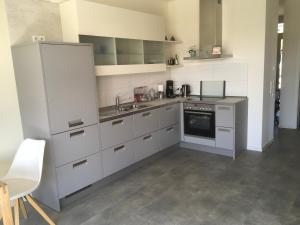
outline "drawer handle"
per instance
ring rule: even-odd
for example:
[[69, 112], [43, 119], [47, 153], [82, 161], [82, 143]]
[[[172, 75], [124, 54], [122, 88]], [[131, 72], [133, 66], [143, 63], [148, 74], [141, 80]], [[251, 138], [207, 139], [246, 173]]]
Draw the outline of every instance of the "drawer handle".
[[85, 132], [84, 130], [79, 130], [81, 131], [78, 131], [70, 133], [70, 138], [74, 137], [75, 136], [83, 135]]
[[174, 127], [169, 127], [171, 128], [167, 128], [166, 131], [169, 132], [174, 130]]
[[86, 160], [82, 160], [84, 161], [81, 161], [77, 163], [73, 164], [73, 169], [74, 169], [85, 164], [87, 164], [88, 161]]
[[173, 107], [169, 107], [165, 109], [167, 110], [165, 111], [169, 111], [173, 109]]
[[218, 128], [218, 131], [223, 132], [231, 133], [230, 132], [232, 131], [230, 129]]
[[225, 111], [230, 110], [231, 110], [231, 107], [222, 106], [218, 106], [218, 110], [227, 110]]
[[113, 121], [112, 124], [113, 126], [121, 124], [123, 124], [123, 120], [119, 120], [117, 121]]
[[119, 150], [125, 149], [125, 146], [123, 145], [114, 149], [114, 152], [121, 151]]
[[144, 137], [143, 140], [146, 141], [152, 139], [152, 135], [151, 135]]
[[70, 128], [83, 125], [85, 123], [80, 119], [72, 121], [70, 121], [68, 123]]
[[144, 117], [148, 117], [151, 116], [151, 112], [148, 112], [141, 115]]

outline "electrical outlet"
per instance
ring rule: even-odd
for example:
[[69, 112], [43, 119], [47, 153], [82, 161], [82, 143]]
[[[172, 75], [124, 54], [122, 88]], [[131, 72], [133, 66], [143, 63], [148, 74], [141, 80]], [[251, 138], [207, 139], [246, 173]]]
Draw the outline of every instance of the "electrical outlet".
[[33, 35], [32, 38], [32, 40], [34, 43], [37, 42], [45, 41], [45, 36], [41, 35]]

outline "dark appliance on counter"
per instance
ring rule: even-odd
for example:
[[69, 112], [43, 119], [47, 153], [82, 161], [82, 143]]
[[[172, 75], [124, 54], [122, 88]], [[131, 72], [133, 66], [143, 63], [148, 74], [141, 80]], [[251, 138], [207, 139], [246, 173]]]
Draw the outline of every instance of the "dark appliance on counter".
[[176, 97], [174, 93], [174, 81], [170, 80], [167, 80], [166, 83], [166, 97], [169, 98], [174, 98]]
[[181, 88], [182, 92], [182, 97], [189, 97], [191, 93], [191, 90], [190, 85], [185, 84], [183, 85], [182, 86], [182, 90]]
[[214, 138], [215, 138], [215, 106], [213, 105], [198, 103], [185, 103], [184, 106], [184, 131], [185, 135], [190, 135], [199, 137]]

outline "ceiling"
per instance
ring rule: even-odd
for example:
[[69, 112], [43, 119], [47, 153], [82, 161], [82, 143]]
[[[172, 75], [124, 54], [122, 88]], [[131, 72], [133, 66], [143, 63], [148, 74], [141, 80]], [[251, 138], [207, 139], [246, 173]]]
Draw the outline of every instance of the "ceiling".
[[[42, 0], [44, 1], [54, 3], [61, 3], [65, 1], [68, 1], [66, 0]], [[174, 0], [157, 0], [155, 1], [160, 1], [165, 2], [172, 1]]]

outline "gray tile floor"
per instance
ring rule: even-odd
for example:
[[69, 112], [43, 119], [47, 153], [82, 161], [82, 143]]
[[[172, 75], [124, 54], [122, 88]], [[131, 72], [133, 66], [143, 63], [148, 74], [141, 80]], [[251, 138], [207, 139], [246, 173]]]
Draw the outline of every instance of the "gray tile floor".
[[[172, 152], [100, 188], [92, 194], [88, 195], [65, 207], [60, 214], [49, 212], [59, 224], [77, 225], [300, 225], [300, 131], [280, 130], [276, 141], [263, 153], [246, 151], [235, 162], [230, 158], [178, 148]], [[22, 220], [22, 224], [46, 224], [36, 213], [30, 210], [30, 220]]]

